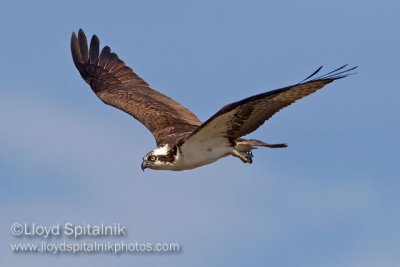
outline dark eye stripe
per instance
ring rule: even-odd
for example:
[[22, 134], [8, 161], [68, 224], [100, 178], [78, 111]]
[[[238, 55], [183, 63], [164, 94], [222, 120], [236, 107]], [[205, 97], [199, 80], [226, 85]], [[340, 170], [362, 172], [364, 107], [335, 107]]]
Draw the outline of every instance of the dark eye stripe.
[[174, 157], [173, 155], [169, 155], [165, 156], [166, 155], [161, 155], [157, 157], [159, 158], [158, 159], [161, 161], [166, 162], [172, 162], [174, 161]]

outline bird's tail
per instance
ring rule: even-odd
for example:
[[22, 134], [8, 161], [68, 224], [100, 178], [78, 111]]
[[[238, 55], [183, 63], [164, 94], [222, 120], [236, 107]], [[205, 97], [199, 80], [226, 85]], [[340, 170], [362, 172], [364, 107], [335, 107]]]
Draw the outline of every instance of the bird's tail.
[[277, 144], [269, 144], [259, 140], [251, 139], [250, 140], [240, 139], [241, 140], [237, 140], [236, 143], [235, 148], [239, 150], [240, 151], [249, 151], [258, 147], [281, 148], [287, 147], [287, 144], [283, 143]]

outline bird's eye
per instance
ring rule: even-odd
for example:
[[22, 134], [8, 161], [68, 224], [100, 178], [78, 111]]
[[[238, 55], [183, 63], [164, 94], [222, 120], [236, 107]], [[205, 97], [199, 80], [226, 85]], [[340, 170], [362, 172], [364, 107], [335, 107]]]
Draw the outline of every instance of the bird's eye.
[[156, 161], [156, 158], [158, 158], [154, 155], [150, 156], [149, 156], [148, 160], [152, 161], [152, 162]]

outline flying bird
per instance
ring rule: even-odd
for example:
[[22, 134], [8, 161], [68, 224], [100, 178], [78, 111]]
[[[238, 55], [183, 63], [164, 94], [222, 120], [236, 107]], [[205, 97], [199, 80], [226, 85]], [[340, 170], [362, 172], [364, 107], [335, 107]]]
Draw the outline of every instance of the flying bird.
[[73, 31], [71, 39], [71, 49], [73, 61], [81, 76], [90, 86], [94, 92], [104, 103], [115, 107], [131, 115], [149, 129], [156, 141], [157, 147], [144, 156], [141, 166], [142, 170], [148, 168], [156, 170], [186, 170], [212, 163], [223, 157], [231, 155], [238, 158], [243, 162], [251, 164], [253, 160], [252, 150], [258, 147], [283, 148], [286, 144], [271, 144], [258, 140], [241, 138], [254, 131], [281, 109], [308, 95], [313, 93], [334, 81], [348, 76], [356, 67], [350, 68], [346, 65], [320, 76], [317, 76], [322, 67], [319, 68], [308, 77], [299, 83], [279, 89], [255, 95], [227, 105], [222, 108], [206, 121], [202, 122], [188, 109], [169, 97], [153, 89], [129, 67], [106, 45], [100, 52], [100, 42], [97, 36], [93, 34], [89, 48], [85, 33], [81, 28], [77, 35]]

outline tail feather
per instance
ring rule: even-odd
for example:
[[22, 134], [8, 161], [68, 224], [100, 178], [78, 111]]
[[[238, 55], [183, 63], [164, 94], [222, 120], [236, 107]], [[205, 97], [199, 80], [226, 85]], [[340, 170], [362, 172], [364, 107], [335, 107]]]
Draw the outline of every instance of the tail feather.
[[283, 143], [277, 144], [269, 144], [259, 140], [252, 139], [248, 140], [241, 139], [236, 142], [236, 148], [241, 151], [249, 151], [258, 147], [280, 148], [284, 148], [287, 147], [287, 144]]
[[251, 139], [247, 141], [251, 142], [250, 143], [250, 145], [257, 147], [258, 146], [262, 147], [277, 148], [282, 148], [287, 147], [287, 144], [283, 143], [275, 144], [269, 144], [259, 140]]

